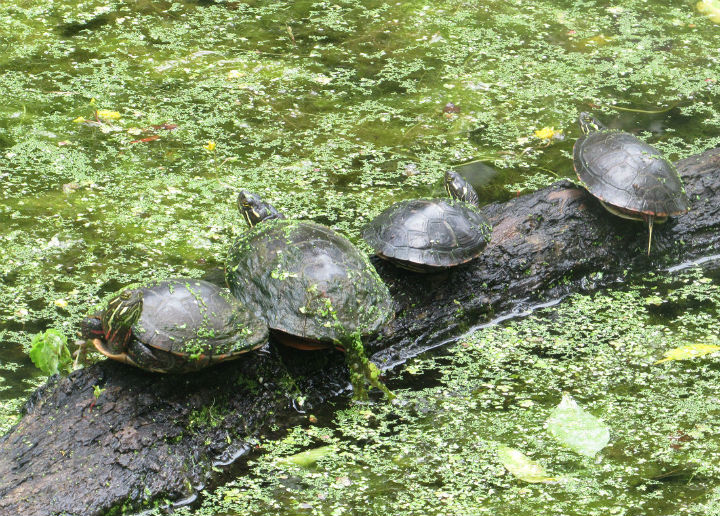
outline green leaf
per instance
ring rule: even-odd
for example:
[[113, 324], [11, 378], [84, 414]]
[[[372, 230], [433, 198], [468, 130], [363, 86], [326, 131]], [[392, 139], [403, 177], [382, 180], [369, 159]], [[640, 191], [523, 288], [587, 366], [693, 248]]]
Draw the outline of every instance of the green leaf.
[[61, 332], [54, 329], [49, 329], [45, 332], [34, 335], [31, 344], [31, 348], [29, 352], [30, 357], [35, 366], [39, 368], [42, 372], [48, 375], [52, 375], [61, 372], [70, 372], [72, 369], [72, 359], [67, 344], [67, 337]]
[[673, 360], [688, 360], [700, 357], [720, 351], [720, 346], [705, 344], [693, 344], [672, 349], [664, 353], [664, 358], [655, 362], [655, 364]]
[[96, 400], [97, 399], [102, 395], [102, 393], [106, 391], [106, 388], [100, 388], [99, 385], [95, 385], [94, 388], [93, 394]]
[[500, 461], [506, 469], [518, 479], [531, 483], [553, 482], [558, 479], [550, 477], [542, 466], [525, 455], [520, 450], [504, 446], [498, 448], [497, 453]]
[[309, 467], [315, 464], [320, 459], [334, 452], [336, 446], [330, 445], [308, 450], [280, 459], [280, 461], [292, 463], [302, 467]]
[[560, 403], [552, 412], [547, 421], [547, 431], [563, 445], [579, 454], [593, 458], [598, 452], [608, 444], [610, 437], [609, 428], [598, 418], [582, 409], [570, 395], [564, 394]]

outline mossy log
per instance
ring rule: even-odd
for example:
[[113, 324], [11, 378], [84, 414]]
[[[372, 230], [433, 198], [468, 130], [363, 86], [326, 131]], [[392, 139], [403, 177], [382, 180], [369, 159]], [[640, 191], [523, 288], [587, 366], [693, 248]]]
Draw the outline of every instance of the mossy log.
[[[339, 393], [346, 396], [348, 382], [342, 356], [336, 352], [304, 352], [303, 358], [271, 345], [260, 351], [193, 375], [152, 375], [112, 361], [103, 361], [64, 378], [53, 378], [30, 398], [23, 419], [0, 440], [0, 514], [32, 516], [64, 514], [89, 516], [124, 507], [131, 508], [187, 500], [200, 487], [218, 479], [217, 469], [251, 450], [258, 439], [303, 420], [292, 400], [303, 399], [318, 411]], [[466, 265], [437, 274], [423, 275], [400, 270], [384, 262], [375, 262], [396, 301], [397, 318], [367, 346], [375, 362], [387, 368], [398, 365], [422, 350], [437, 346], [487, 319], [573, 292], [613, 283], [629, 272], [657, 269], [718, 253], [720, 242], [720, 148], [678, 162], [693, 207], [689, 213], [656, 227], [651, 258], [645, 256], [647, 233], [643, 226], [610, 216], [585, 192], [567, 181], [513, 200], [483, 208], [494, 225], [492, 240], [482, 257]], [[106, 389], [96, 401], [93, 392], [95, 385]]]

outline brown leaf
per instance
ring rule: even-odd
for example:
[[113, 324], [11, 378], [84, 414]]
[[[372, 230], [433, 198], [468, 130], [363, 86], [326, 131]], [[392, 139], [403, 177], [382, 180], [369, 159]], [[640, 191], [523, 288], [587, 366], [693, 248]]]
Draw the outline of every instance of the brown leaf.
[[160, 135], [151, 135], [153, 136], [149, 136], [149, 137], [131, 141], [130, 143], [146, 143], [152, 141], [154, 141], [160, 139]]

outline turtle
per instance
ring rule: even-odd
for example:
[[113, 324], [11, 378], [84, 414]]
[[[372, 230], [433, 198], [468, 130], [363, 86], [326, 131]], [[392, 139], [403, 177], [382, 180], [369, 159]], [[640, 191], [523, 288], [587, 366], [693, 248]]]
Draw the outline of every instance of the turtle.
[[238, 237], [229, 249], [226, 262], [226, 279], [231, 292], [247, 305], [255, 307], [257, 315], [264, 318], [273, 336], [282, 344], [305, 350], [336, 348], [346, 353], [356, 398], [366, 398], [364, 379], [393, 397], [378, 379], [378, 370], [364, 355], [362, 338], [378, 332], [394, 316], [393, 301], [387, 288], [365, 254], [361, 253], [348, 239], [327, 226], [311, 221], [286, 218], [257, 194], [243, 190], [238, 195], [238, 207], [250, 228]]
[[479, 210], [479, 199], [473, 187], [457, 172], [449, 169], [445, 174], [444, 185], [451, 198], [413, 199], [395, 203], [375, 217], [364, 229], [363, 237], [379, 257], [390, 261], [400, 267], [417, 272], [436, 272], [468, 262], [479, 256], [490, 240], [491, 226], [488, 220]]
[[81, 337], [92, 341], [98, 351], [108, 357], [152, 372], [183, 373], [195, 371], [219, 362], [236, 359], [242, 354], [260, 347], [267, 342], [269, 331], [265, 322], [225, 288], [197, 279], [180, 277], [157, 281], [123, 290], [109, 300], [105, 309], [85, 318], [81, 324]]
[[578, 178], [587, 191], [599, 200], [608, 211], [622, 218], [645, 222], [648, 227], [648, 242], [647, 253], [649, 257], [651, 246], [653, 225], [665, 222], [669, 217], [686, 213], [689, 208], [689, 200], [676, 168], [660, 151], [633, 135], [626, 132], [609, 129], [590, 114], [581, 111], [578, 121], [583, 134], [575, 143], [573, 149], [573, 164]]

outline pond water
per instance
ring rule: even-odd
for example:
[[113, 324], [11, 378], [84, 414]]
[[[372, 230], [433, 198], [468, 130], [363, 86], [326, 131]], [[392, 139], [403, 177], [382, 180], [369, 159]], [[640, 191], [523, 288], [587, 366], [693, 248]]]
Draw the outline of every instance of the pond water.
[[[361, 515], [394, 514], [429, 515], [638, 515], [718, 514], [720, 503], [720, 363], [715, 355], [684, 361], [657, 362], [671, 349], [702, 344], [719, 347], [718, 335], [707, 335], [720, 314], [720, 278], [695, 270], [666, 279], [648, 278], [622, 290], [570, 297], [554, 308], [539, 310], [530, 316], [475, 331], [442, 351], [413, 359], [390, 385], [399, 397], [395, 404], [358, 405], [340, 410], [331, 422], [308, 423], [292, 429], [283, 440], [260, 443], [266, 453], [250, 463], [243, 475], [205, 496], [201, 507], [180, 512], [193, 516], [266, 514]], [[547, 420], [565, 392], [585, 410], [600, 418], [610, 435], [609, 444], [593, 457], [579, 455], [550, 435]], [[504, 468], [497, 451], [504, 446], [515, 448], [543, 466], [550, 483], [530, 483], [517, 479]]]
[[[592, 110], [611, 126], [635, 132], [676, 160], [719, 144], [720, 115], [714, 106], [718, 96], [720, 28], [691, 2], [623, 0], [614, 3], [595, 1], [305, 1], [21, 0], [0, 3], [0, 91], [4, 92], [0, 113], [0, 378], [1, 432], [16, 420], [21, 399], [43, 379], [26, 357], [30, 334], [53, 327], [72, 338], [80, 318], [103, 297], [136, 280], [177, 275], [200, 276], [220, 266], [229, 241], [244, 228], [233, 204], [239, 188], [258, 191], [287, 213], [334, 226], [360, 245], [359, 230], [376, 214], [396, 200], [440, 193], [443, 170], [454, 165], [474, 181], [483, 202], [501, 201], [573, 174], [569, 155], [578, 131], [575, 120], [579, 110]], [[463, 419], [455, 434], [471, 435], [474, 423]], [[604, 399], [581, 398], [602, 415]], [[640, 499], [657, 497], [662, 490], [646, 488]], [[411, 373], [403, 373], [421, 393], [422, 382]], [[543, 402], [543, 411], [558, 401], [555, 393]], [[703, 315], [690, 305], [687, 317]], [[502, 478], [494, 492], [511, 482]], [[418, 421], [415, 432], [427, 433]], [[394, 496], [413, 486], [402, 485]], [[433, 367], [450, 368], [441, 360]]]

